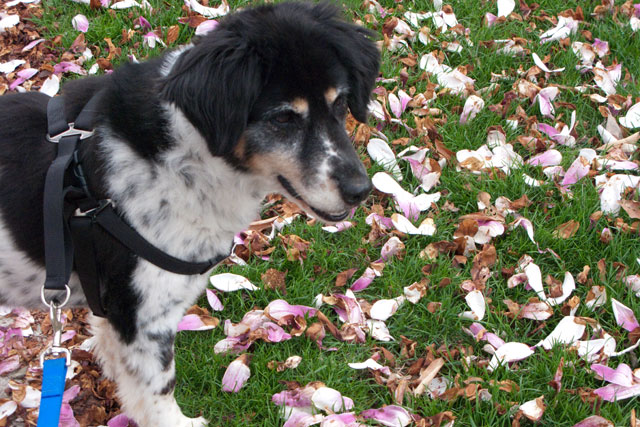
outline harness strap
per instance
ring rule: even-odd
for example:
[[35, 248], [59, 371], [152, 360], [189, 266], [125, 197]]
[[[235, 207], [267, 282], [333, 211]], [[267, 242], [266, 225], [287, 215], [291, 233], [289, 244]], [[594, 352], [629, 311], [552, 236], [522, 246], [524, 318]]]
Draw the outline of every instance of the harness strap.
[[[99, 93], [88, 102], [74, 123], [67, 123], [64, 111], [64, 101], [62, 97], [54, 97], [48, 102], [47, 112], [49, 124], [49, 140], [58, 143], [58, 154], [48, 170], [45, 183], [44, 208], [45, 254], [46, 276], [45, 289], [64, 290], [70, 276], [73, 265], [78, 273], [88, 304], [96, 316], [106, 317], [106, 311], [103, 304], [100, 266], [95, 243], [104, 238], [103, 230], [136, 255], [164, 270], [183, 275], [192, 275], [203, 274], [225, 259], [228, 254], [220, 254], [211, 260], [200, 262], [189, 262], [173, 257], [151, 244], [117, 214], [110, 200], [95, 200], [90, 194], [85, 181], [81, 166], [77, 158], [77, 142], [92, 134], [92, 123], [100, 97]], [[75, 177], [79, 179], [84, 190], [71, 186], [64, 187], [66, 171], [73, 162]], [[68, 223], [65, 218], [65, 206], [67, 210], [71, 204], [85, 213], [81, 216], [70, 216]]]

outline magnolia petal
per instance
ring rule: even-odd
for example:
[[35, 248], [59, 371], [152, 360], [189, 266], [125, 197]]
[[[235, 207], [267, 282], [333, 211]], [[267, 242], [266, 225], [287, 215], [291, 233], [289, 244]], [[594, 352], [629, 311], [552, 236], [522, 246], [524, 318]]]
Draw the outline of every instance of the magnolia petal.
[[553, 311], [547, 302], [530, 302], [525, 305], [521, 307], [521, 310], [519, 315], [523, 318], [540, 321], [545, 320], [549, 318], [553, 315]]
[[590, 169], [591, 163], [592, 162], [585, 157], [580, 154], [578, 157], [572, 164], [567, 171], [561, 183], [562, 187], [567, 187], [575, 183], [586, 176]]
[[206, 20], [201, 23], [196, 27], [195, 34], [197, 36], [202, 36], [210, 32], [216, 28], [218, 24], [218, 21], [214, 20]]
[[562, 161], [562, 154], [558, 151], [554, 149], [551, 149], [544, 152], [534, 156], [527, 160], [526, 163], [533, 166], [541, 166], [546, 167], [551, 166], [555, 166], [559, 165]]
[[381, 250], [381, 258], [387, 261], [401, 252], [405, 249], [405, 245], [397, 236], [393, 236], [384, 244]]
[[575, 281], [573, 277], [570, 272], [565, 272], [565, 276], [562, 287], [562, 295], [558, 297], [554, 298], [547, 298], [546, 303], [553, 307], [554, 306], [560, 304], [566, 300], [572, 293], [576, 289], [575, 285]]
[[291, 414], [291, 415], [283, 425], [283, 427], [306, 427], [314, 425], [320, 423], [325, 419], [325, 415], [319, 414], [314, 415], [304, 412], [296, 412]]
[[460, 118], [460, 124], [466, 124], [468, 120], [472, 120], [484, 107], [485, 103], [483, 99], [475, 95], [470, 95], [467, 99], [464, 104], [463, 111]]
[[385, 321], [395, 313], [404, 300], [404, 297], [400, 297], [400, 300], [396, 299], [382, 299], [377, 301], [371, 306], [370, 311], [370, 318], [377, 320]]
[[311, 401], [316, 408], [327, 413], [333, 413], [351, 410], [353, 408], [354, 404], [353, 400], [344, 396], [337, 390], [327, 387], [320, 387], [315, 391], [311, 397]]
[[591, 369], [605, 381], [625, 387], [631, 387], [634, 381], [632, 369], [627, 365], [621, 362], [616, 369], [611, 368], [605, 365], [599, 364], [595, 364], [591, 365]]
[[0, 33], [4, 32], [7, 29], [16, 26], [20, 21], [19, 14], [7, 15], [5, 17], [4, 13], [0, 19]]
[[384, 140], [377, 138], [371, 138], [367, 146], [367, 150], [370, 157], [377, 163], [381, 165], [384, 169], [393, 174], [394, 178], [398, 181], [402, 181], [402, 174], [395, 155], [389, 146]]
[[326, 226], [322, 227], [323, 230], [332, 233], [337, 233], [348, 229], [352, 227], [353, 227], [354, 223], [350, 221], [341, 221], [331, 226]]
[[317, 310], [311, 307], [300, 305], [292, 305], [282, 299], [271, 301], [264, 310], [264, 314], [268, 317], [276, 321], [279, 321], [287, 316], [299, 316], [303, 317], [306, 315], [315, 316]]
[[520, 405], [519, 409], [529, 420], [534, 421], [539, 421], [542, 417], [546, 408], [544, 402], [543, 403], [544, 396], [540, 396], [539, 398], [526, 402]]
[[547, 299], [543, 289], [543, 286], [540, 267], [533, 263], [530, 263], [525, 267], [524, 272], [526, 274], [529, 286], [535, 291], [539, 299], [543, 301]]
[[208, 302], [212, 309], [212, 310], [217, 311], [221, 311], [225, 308], [224, 307], [220, 300], [214, 291], [210, 289], [206, 289], [206, 294]]
[[558, 87], [546, 87], [539, 92], [535, 97], [538, 101], [541, 114], [546, 117], [553, 118], [555, 111], [552, 102], [557, 95], [559, 91]]
[[391, 375], [391, 371], [389, 367], [381, 365], [376, 361], [370, 358], [363, 362], [355, 363], [348, 363], [348, 366], [354, 369], [360, 370], [365, 369], [370, 369], [375, 371], [379, 371], [385, 375]]
[[6, 375], [6, 374], [14, 371], [20, 367], [20, 357], [17, 353], [11, 356], [6, 358], [0, 362], [0, 375]]
[[460, 314], [461, 317], [466, 318], [472, 320], [482, 320], [484, 317], [486, 309], [486, 305], [485, 301], [484, 296], [481, 291], [475, 290], [468, 293], [465, 297], [465, 299], [471, 310]]
[[405, 409], [396, 405], [390, 405], [377, 409], [369, 409], [361, 412], [360, 415], [365, 419], [373, 419], [385, 426], [398, 427], [403, 427], [409, 425], [413, 420], [409, 412]]
[[628, 286], [630, 290], [634, 292], [637, 297], [640, 297], [640, 275], [630, 275], [623, 278], [623, 282]]
[[629, 109], [624, 117], [620, 117], [619, 121], [621, 125], [629, 129], [640, 128], [640, 102], [638, 102]]
[[541, 34], [540, 38], [542, 43], [564, 39], [577, 32], [579, 22], [570, 17], [558, 16], [557, 26]]
[[535, 64], [543, 71], [549, 73], [554, 73], [564, 71], [565, 69], [564, 67], [552, 70], [548, 68], [536, 53], [533, 53], [532, 56]]
[[236, 354], [241, 352], [247, 349], [252, 345], [252, 341], [247, 339], [243, 339], [240, 337], [229, 337], [224, 339], [217, 342], [214, 347], [214, 354], [226, 354], [231, 353]]
[[246, 278], [242, 276], [230, 273], [224, 273], [211, 276], [209, 280], [211, 284], [217, 289], [224, 292], [231, 292], [243, 289], [251, 290], [251, 291], [259, 289], [254, 285]]
[[44, 37], [33, 41], [26, 45], [21, 51], [23, 53], [28, 51], [32, 49], [39, 44], [45, 41]]
[[610, 421], [602, 417], [597, 415], [593, 415], [577, 423], [572, 427], [614, 427], [614, 424]]
[[205, 323], [201, 317], [196, 314], [187, 314], [181, 320], [178, 325], [177, 331], [187, 331], [185, 330], [194, 331], [200, 331], [214, 329], [217, 325], [214, 323]]
[[629, 331], [632, 331], [640, 326], [632, 310], [618, 301], [612, 297], [612, 307], [616, 322], [620, 326]]
[[610, 67], [606, 67], [599, 61], [592, 69], [594, 76], [594, 80], [597, 86], [601, 89], [608, 95], [616, 94], [616, 87], [621, 77], [621, 63]]
[[87, 33], [89, 26], [89, 22], [86, 16], [81, 14], [76, 14], [72, 19], [72, 25], [74, 29], [83, 33]]
[[611, 384], [604, 387], [595, 390], [592, 392], [599, 396], [604, 400], [612, 402], [626, 399], [637, 396], [640, 396], [640, 384], [637, 384], [631, 387], [625, 387], [613, 384]]
[[206, 17], [213, 18], [219, 17], [225, 15], [229, 12], [229, 7], [225, 0], [216, 8], [203, 6], [196, 0], [184, 0], [185, 5], [194, 11]]
[[391, 335], [385, 323], [382, 321], [372, 319], [368, 319], [366, 322], [368, 329], [369, 333], [374, 339], [385, 342], [393, 341], [395, 339]]
[[13, 71], [18, 67], [21, 65], [25, 64], [25, 60], [13, 60], [2, 63], [0, 63], [0, 72], [5, 73], [9, 73]]
[[561, 320], [553, 331], [543, 340], [539, 342], [536, 346], [542, 346], [544, 349], [549, 350], [556, 344], [573, 344], [581, 338], [584, 333], [586, 328], [586, 324], [576, 322], [576, 317], [572, 316], [566, 316]]
[[117, 415], [109, 420], [107, 423], [107, 427], [128, 427], [133, 424], [133, 420], [130, 420], [125, 414], [121, 413], [122, 414]]
[[248, 365], [249, 361], [249, 357], [247, 354], [243, 354], [229, 364], [222, 379], [222, 391], [236, 393], [242, 388], [250, 376], [250, 369]]
[[0, 420], [4, 420], [13, 414], [17, 409], [18, 404], [14, 401], [10, 400], [11, 401], [7, 401], [0, 405]]
[[498, 17], [508, 17], [513, 11], [515, 7], [515, 1], [513, 0], [498, 0]]
[[495, 352], [492, 357], [487, 368], [490, 372], [494, 370], [503, 363], [505, 365], [511, 362], [522, 360], [530, 356], [535, 352], [528, 345], [516, 342], [508, 342], [499, 347]]

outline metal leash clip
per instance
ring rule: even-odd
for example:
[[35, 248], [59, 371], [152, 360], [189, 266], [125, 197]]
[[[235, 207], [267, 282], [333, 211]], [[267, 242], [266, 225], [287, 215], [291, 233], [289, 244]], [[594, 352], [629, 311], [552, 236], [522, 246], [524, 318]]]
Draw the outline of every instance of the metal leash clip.
[[66, 294], [64, 299], [61, 303], [55, 298], [48, 302], [44, 294], [45, 289], [43, 285], [41, 292], [41, 300], [49, 308], [49, 312], [53, 334], [54, 332], [52, 345], [43, 351], [43, 352], [40, 356], [40, 366], [43, 367], [46, 357], [50, 355], [59, 355], [64, 354], [66, 361], [66, 366], [69, 366], [71, 362], [71, 352], [66, 348], [62, 347], [61, 338], [63, 330], [63, 326], [61, 318], [62, 308], [68, 301], [70, 297], [70, 289], [68, 285], [65, 285]]

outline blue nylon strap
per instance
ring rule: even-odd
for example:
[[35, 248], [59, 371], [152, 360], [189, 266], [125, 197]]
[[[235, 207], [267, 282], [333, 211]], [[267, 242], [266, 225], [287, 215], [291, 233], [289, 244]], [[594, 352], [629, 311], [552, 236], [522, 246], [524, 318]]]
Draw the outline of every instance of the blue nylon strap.
[[37, 427], [57, 427], [59, 423], [63, 394], [65, 386], [65, 380], [67, 368], [66, 363], [66, 359], [63, 357], [56, 359], [49, 359], [44, 361], [41, 399]]

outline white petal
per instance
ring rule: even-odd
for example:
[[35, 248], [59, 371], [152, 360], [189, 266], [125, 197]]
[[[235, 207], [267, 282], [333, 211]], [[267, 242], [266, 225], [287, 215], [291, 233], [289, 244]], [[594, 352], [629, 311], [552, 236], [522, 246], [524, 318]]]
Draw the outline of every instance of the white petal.
[[565, 344], [573, 344], [581, 338], [586, 328], [586, 324], [577, 323], [575, 316], [565, 316], [559, 323], [553, 331], [543, 340], [539, 342], [536, 346], [542, 345], [543, 349], [550, 350], [556, 343]]
[[515, 1], [513, 0], [498, 0], [498, 17], [505, 17], [509, 16], [514, 9], [515, 7]]
[[390, 334], [388, 329], [386, 325], [383, 321], [368, 319], [367, 324], [369, 331], [370, 335], [375, 339], [386, 342], [394, 340], [394, 339]]
[[543, 287], [540, 268], [534, 263], [530, 263], [525, 267], [524, 272], [526, 274], [529, 286], [535, 291], [539, 299], [546, 302], [546, 296], [544, 292]]
[[43, 93], [51, 97], [57, 94], [60, 88], [60, 81], [57, 75], [53, 74], [44, 81], [40, 90]]
[[23, 64], [25, 64], [25, 61], [16, 59], [17, 60], [13, 60], [2, 63], [0, 63], [0, 72], [5, 73], [9, 73], [13, 71], [18, 67]]
[[230, 292], [239, 290], [243, 289], [252, 290], [256, 290], [259, 288], [254, 285], [246, 278], [242, 276], [230, 273], [224, 273], [216, 275], [210, 277], [210, 283], [217, 289], [224, 292]]
[[465, 312], [460, 315], [463, 317], [472, 320], [482, 320], [484, 317], [486, 309], [486, 305], [485, 301], [484, 296], [480, 290], [474, 290], [469, 293], [465, 296], [465, 300], [471, 309], [471, 312]]
[[539, 398], [523, 403], [519, 408], [527, 418], [533, 421], [539, 421], [542, 417], [544, 413], [545, 407], [543, 400], [544, 396], [539, 397]]
[[547, 67], [536, 53], [532, 54], [534, 62], [540, 69], [544, 71], [544, 72], [553, 73], [564, 71], [564, 67], [557, 69], [552, 70]]
[[562, 296], [554, 298], [550, 298], [546, 301], [550, 306], [554, 306], [560, 304], [566, 300], [576, 288], [574, 279], [570, 272], [565, 272], [565, 276], [562, 287]]
[[384, 169], [393, 174], [394, 178], [398, 181], [402, 181], [402, 174], [395, 155], [389, 146], [384, 140], [377, 138], [371, 138], [367, 146], [368, 153], [375, 162], [381, 165]]
[[313, 394], [311, 398], [312, 403], [316, 408], [329, 413], [341, 412], [345, 410], [350, 410], [353, 406], [353, 402], [350, 398], [342, 396], [340, 392], [334, 389], [327, 387], [319, 387]]
[[377, 320], [386, 321], [390, 317], [398, 310], [399, 304], [397, 300], [393, 299], [382, 299], [377, 301], [371, 306], [370, 310], [370, 314], [371, 318]]
[[524, 359], [532, 355], [534, 352], [528, 345], [516, 342], [510, 342], [502, 345], [496, 350], [487, 368], [490, 371], [492, 371], [502, 364], [506, 364], [512, 362]]
[[619, 121], [621, 125], [629, 129], [640, 128], [640, 102], [632, 106], [627, 112], [625, 116], [620, 118]]

